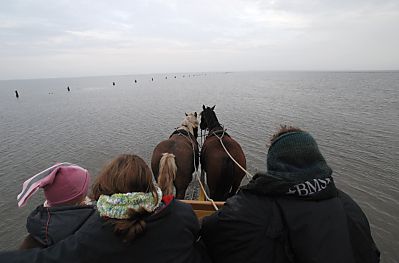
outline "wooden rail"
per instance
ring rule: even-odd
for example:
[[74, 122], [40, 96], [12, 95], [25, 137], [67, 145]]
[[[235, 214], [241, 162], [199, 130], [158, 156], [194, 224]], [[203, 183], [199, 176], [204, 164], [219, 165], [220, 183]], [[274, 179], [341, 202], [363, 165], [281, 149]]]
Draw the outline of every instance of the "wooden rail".
[[[179, 200], [183, 202], [191, 205], [199, 220], [206, 216], [213, 214], [215, 211], [215, 209], [210, 201], [187, 200], [186, 200]], [[221, 208], [224, 204], [224, 202], [217, 201], [215, 203], [218, 208]]]

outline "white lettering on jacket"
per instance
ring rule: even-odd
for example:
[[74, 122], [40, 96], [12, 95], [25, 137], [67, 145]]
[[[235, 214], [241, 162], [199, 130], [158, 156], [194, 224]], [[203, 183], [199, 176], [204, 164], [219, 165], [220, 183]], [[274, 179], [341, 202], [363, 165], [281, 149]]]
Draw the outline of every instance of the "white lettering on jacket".
[[302, 183], [294, 185], [288, 190], [287, 194], [296, 194], [300, 196], [308, 196], [321, 191], [325, 189], [331, 182], [331, 178], [326, 178], [324, 179], [314, 179], [311, 181], [306, 181]]

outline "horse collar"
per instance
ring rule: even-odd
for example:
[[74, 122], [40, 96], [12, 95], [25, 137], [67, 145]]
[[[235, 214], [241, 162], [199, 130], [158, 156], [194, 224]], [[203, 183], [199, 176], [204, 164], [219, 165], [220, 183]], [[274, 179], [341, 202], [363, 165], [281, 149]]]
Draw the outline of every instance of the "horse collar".
[[169, 136], [172, 137], [174, 135], [178, 135], [191, 136], [191, 133], [183, 129], [177, 129]]
[[179, 129], [177, 130], [176, 130], [171, 134], [169, 138], [170, 138], [174, 135], [178, 135], [187, 137], [189, 138], [197, 144], [198, 144], [197, 140], [192, 133], [187, 131], [183, 129]]
[[222, 126], [220, 126], [215, 128], [211, 130], [210, 130], [207, 137], [218, 135], [225, 136], [229, 136]]

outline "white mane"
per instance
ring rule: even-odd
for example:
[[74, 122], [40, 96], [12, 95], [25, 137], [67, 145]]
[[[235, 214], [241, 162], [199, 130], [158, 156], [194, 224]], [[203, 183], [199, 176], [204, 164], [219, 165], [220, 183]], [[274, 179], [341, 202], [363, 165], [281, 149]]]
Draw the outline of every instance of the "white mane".
[[182, 125], [177, 129], [183, 129], [191, 133], [192, 134], [194, 134], [194, 128], [197, 128], [199, 124], [199, 121], [198, 121], [196, 112], [189, 112], [191, 113], [186, 113], [186, 117], [183, 120], [180, 125]]

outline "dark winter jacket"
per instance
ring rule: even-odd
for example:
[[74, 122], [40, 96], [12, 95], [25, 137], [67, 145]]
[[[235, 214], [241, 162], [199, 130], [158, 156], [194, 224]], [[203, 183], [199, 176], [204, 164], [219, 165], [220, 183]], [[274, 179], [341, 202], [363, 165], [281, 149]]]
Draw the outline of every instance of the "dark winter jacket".
[[152, 215], [146, 219], [146, 231], [131, 242], [125, 242], [113, 232], [113, 226], [102, 219], [96, 211], [76, 233], [46, 249], [35, 249], [0, 253], [0, 262], [119, 262], [208, 262], [206, 254], [198, 240], [200, 227], [197, 219], [190, 205], [174, 200], [159, 212]]
[[40, 247], [42, 248], [50, 246], [75, 233], [95, 211], [94, 206], [72, 206], [50, 207], [45, 207], [41, 204], [28, 216], [26, 228], [29, 234], [21, 244], [20, 249], [27, 249], [36, 247]]
[[276, 177], [269, 174], [257, 174], [249, 184], [241, 189], [237, 195], [229, 199], [221, 210], [209, 217], [204, 218], [203, 223], [202, 235], [211, 257], [215, 263], [224, 262], [285, 262], [301, 262], [305, 263], [320, 262], [326, 263], [379, 262], [379, 252], [371, 236], [369, 225], [366, 217], [360, 208], [348, 195], [336, 189], [332, 177], [327, 175], [316, 179], [311, 179], [299, 176], [295, 177]]

